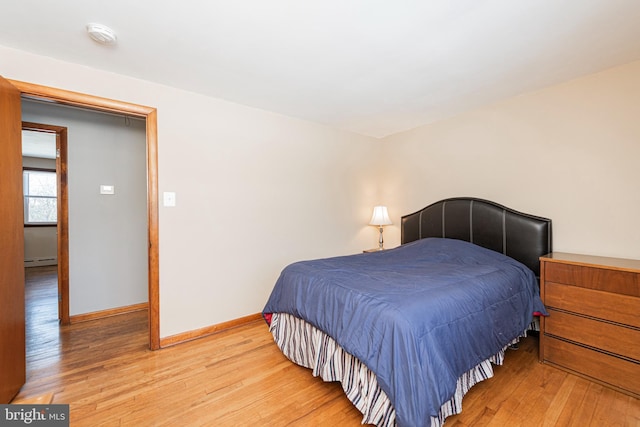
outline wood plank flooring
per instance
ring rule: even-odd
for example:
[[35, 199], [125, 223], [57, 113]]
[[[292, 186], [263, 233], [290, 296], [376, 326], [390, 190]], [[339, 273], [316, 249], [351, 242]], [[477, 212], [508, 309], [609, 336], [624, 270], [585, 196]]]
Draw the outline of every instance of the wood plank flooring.
[[[274, 344], [265, 324], [258, 321], [205, 338], [153, 352], [149, 350], [146, 312], [138, 312], [62, 327], [57, 325], [56, 280], [54, 268], [30, 268], [27, 277], [27, 382], [16, 399], [25, 399], [52, 393], [54, 403], [70, 403], [71, 426], [235, 426], [258, 425], [285, 426], [358, 426], [362, 417], [345, 397], [338, 383], [326, 383], [312, 376], [309, 370], [296, 366], [285, 358]], [[530, 337], [522, 341], [519, 351], [508, 351], [504, 367], [496, 367], [495, 377], [473, 387], [463, 401], [463, 413], [446, 419], [445, 427], [480, 426], [640, 426], [640, 401], [636, 399], [537, 362], [537, 337]]]

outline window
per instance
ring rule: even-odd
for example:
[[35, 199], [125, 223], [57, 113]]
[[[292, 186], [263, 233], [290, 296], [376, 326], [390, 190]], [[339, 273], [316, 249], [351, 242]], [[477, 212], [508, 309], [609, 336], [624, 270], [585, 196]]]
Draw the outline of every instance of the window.
[[25, 225], [57, 224], [57, 198], [56, 175], [55, 171], [29, 170], [23, 170], [23, 177], [24, 203], [24, 221]]

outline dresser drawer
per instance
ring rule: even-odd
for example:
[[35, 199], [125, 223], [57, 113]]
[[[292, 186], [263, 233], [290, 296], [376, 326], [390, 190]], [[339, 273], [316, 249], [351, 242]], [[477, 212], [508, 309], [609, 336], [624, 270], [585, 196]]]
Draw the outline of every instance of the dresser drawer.
[[593, 347], [604, 349], [608, 352], [634, 359], [640, 364], [640, 330], [621, 326], [614, 324], [583, 317], [560, 311], [549, 309], [549, 316], [545, 318], [545, 333]]
[[561, 263], [545, 262], [544, 280], [548, 282], [553, 282], [591, 289], [633, 296], [640, 297], [640, 275], [633, 272]]
[[544, 361], [572, 371], [608, 385], [630, 393], [640, 399], [640, 364], [625, 360], [550, 337], [545, 337]]
[[551, 282], [546, 282], [543, 287], [544, 295], [544, 303], [547, 308], [556, 308], [590, 316], [640, 328], [640, 298], [572, 286], [563, 285]]

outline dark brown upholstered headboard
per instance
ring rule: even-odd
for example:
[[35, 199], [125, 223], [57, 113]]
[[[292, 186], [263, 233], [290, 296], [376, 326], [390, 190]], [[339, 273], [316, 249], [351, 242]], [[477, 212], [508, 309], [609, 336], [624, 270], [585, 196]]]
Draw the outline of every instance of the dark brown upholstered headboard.
[[467, 241], [504, 254], [517, 260], [529, 267], [539, 277], [540, 272], [539, 257], [552, 251], [552, 233], [551, 220], [519, 212], [496, 203], [478, 198], [460, 197], [438, 201], [416, 212], [402, 217], [401, 222], [401, 244], [429, 237], [443, 237]]

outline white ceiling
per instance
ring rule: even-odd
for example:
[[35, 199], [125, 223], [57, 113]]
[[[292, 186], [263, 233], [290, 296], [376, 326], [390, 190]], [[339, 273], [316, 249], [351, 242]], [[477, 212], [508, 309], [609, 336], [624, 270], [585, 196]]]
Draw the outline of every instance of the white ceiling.
[[[64, 60], [204, 94], [377, 137], [396, 133], [518, 94], [640, 59], [640, 0], [211, 0], [164, 1], [160, 0], [67, 0], [55, 1], [21, 0], [3, 2], [0, 18], [0, 44]], [[119, 39], [116, 46], [104, 47], [88, 39], [84, 25], [96, 21], [114, 29]]]

